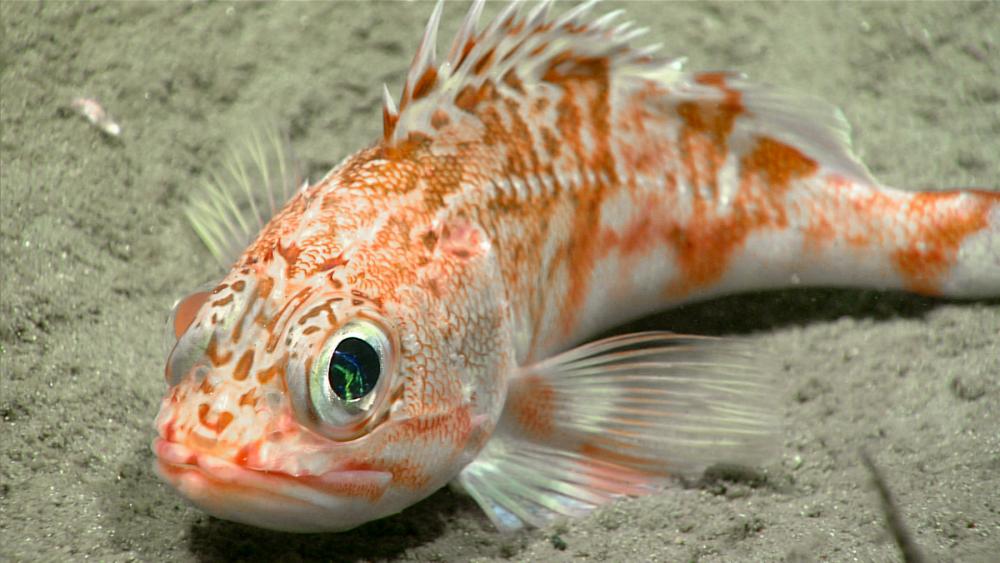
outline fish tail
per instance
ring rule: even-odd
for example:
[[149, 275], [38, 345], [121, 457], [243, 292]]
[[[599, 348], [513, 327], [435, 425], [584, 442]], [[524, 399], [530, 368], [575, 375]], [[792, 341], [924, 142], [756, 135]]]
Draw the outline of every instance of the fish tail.
[[900, 277], [902, 288], [925, 295], [974, 298], [1000, 295], [1000, 190], [968, 189], [952, 189], [940, 191], [891, 191], [903, 203], [900, 209], [912, 219], [912, 224], [902, 225], [904, 234], [891, 242], [890, 257], [891, 264]]
[[926, 295], [968, 298], [1000, 296], [1000, 191], [981, 189], [916, 191], [886, 187], [873, 177], [851, 148], [849, 127], [842, 113], [823, 101], [752, 84], [740, 76], [724, 73], [694, 74], [676, 90], [697, 101], [694, 106], [677, 105], [683, 128], [678, 143], [682, 160], [681, 177], [690, 186], [692, 215], [683, 236], [672, 242], [680, 272], [665, 288], [668, 299], [685, 299], [739, 291], [799, 285], [862, 287], [904, 290]]
[[801, 238], [800, 253], [789, 262], [792, 283], [872, 287], [904, 290], [930, 296], [973, 298], [1000, 295], [1000, 191], [961, 189], [938, 191], [909, 191], [832, 177], [825, 179], [825, 185], [802, 198], [797, 206], [799, 217], [792, 219]]

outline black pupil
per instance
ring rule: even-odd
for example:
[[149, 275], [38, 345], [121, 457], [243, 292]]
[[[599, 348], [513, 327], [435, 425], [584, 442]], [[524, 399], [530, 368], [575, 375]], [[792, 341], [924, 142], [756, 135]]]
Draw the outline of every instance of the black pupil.
[[328, 378], [332, 389], [339, 398], [345, 401], [351, 401], [360, 399], [369, 393], [375, 386], [380, 375], [380, 364], [379, 357], [375, 349], [365, 341], [359, 338], [349, 337], [341, 341], [336, 348], [331, 359], [328, 371]]

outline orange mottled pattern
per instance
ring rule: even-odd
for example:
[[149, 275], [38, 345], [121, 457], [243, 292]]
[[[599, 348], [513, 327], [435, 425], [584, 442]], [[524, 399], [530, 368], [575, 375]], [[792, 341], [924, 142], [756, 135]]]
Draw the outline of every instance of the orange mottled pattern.
[[510, 389], [507, 398], [508, 410], [513, 422], [516, 422], [518, 430], [535, 439], [551, 439], [555, 424], [553, 417], [557, 415], [557, 411], [555, 402], [556, 392], [550, 385], [537, 375], [528, 375], [520, 379], [517, 386]]
[[908, 244], [904, 244], [892, 254], [893, 263], [904, 277], [906, 288], [912, 291], [929, 295], [941, 295], [940, 280], [956, 262], [959, 248], [966, 237], [989, 227], [988, 220], [990, 212], [1000, 204], [1000, 194], [982, 193], [970, 209], [947, 210], [947, 202], [959, 196], [956, 192], [946, 193], [923, 193], [915, 195], [906, 207], [904, 215], [914, 228]]
[[942, 283], [958, 262], [960, 247], [968, 237], [995, 227], [990, 225], [990, 215], [1000, 208], [1000, 193], [973, 190], [929, 192], [914, 192], [863, 190], [838, 178], [832, 178], [827, 185], [827, 190], [813, 199], [809, 206], [809, 224], [804, 230], [806, 244], [810, 251], [821, 251], [838, 240], [858, 254], [881, 250], [886, 264], [899, 276], [899, 287], [914, 292], [933, 296], [945, 294]]

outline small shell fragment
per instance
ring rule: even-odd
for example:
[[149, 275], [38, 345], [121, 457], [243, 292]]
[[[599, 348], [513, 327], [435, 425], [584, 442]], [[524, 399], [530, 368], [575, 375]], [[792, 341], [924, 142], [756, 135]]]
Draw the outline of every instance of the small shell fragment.
[[90, 98], [85, 98], [79, 97], [73, 99], [70, 105], [75, 110], [84, 117], [91, 123], [107, 134], [116, 137], [120, 135], [121, 131], [120, 125], [114, 121], [98, 101]]

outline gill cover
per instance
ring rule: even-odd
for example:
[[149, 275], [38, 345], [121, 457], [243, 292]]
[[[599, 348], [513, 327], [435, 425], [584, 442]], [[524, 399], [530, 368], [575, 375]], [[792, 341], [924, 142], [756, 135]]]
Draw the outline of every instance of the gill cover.
[[164, 331], [164, 349], [167, 354], [167, 361], [165, 369], [165, 378], [169, 386], [175, 386], [185, 374], [189, 372], [204, 353], [212, 331], [196, 320], [205, 303], [211, 299], [212, 291], [207, 289], [194, 292], [176, 301], [168, 318]]
[[176, 302], [168, 319], [164, 331], [164, 346], [169, 352], [164, 375], [169, 386], [174, 386], [202, 360], [206, 354], [212, 352], [215, 334], [230, 332], [239, 321], [247, 319], [244, 310], [256, 297], [255, 287], [247, 291], [248, 282], [238, 280], [233, 282], [203, 287]]

